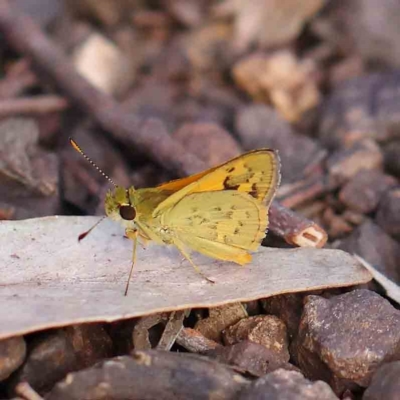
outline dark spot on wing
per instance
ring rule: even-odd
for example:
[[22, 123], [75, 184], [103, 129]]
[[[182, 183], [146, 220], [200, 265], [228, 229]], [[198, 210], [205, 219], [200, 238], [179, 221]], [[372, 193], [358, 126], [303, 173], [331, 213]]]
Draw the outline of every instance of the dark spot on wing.
[[258, 191], [257, 188], [257, 184], [255, 183], [254, 182], [251, 188], [252, 189], [249, 193], [249, 195], [253, 197], [253, 198], [257, 198]]
[[235, 235], [239, 234], [239, 228], [235, 228], [234, 233]]
[[230, 173], [234, 171], [235, 169], [235, 167], [232, 167], [226, 171], [229, 173]]
[[233, 185], [228, 182], [229, 181], [229, 177], [226, 177], [224, 181], [223, 180], [223, 185], [225, 190], [236, 190], [241, 186], [239, 185]]

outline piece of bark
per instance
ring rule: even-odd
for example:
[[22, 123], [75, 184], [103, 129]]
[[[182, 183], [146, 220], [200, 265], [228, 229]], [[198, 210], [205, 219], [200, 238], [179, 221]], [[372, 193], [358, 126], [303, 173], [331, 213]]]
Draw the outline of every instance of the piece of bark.
[[319, 136], [323, 144], [330, 149], [346, 148], [363, 139], [371, 139], [381, 142], [392, 140], [399, 137], [399, 111], [400, 98], [399, 93], [400, 75], [397, 71], [378, 74], [370, 74], [346, 81], [337, 87], [327, 99], [322, 109]]
[[[307, 168], [311, 165], [315, 165], [316, 161], [321, 161], [321, 157], [324, 153], [317, 143], [310, 138], [304, 135], [296, 133], [287, 121], [278, 114], [274, 109], [262, 104], [256, 104], [241, 107], [236, 115], [235, 124], [237, 133], [244, 149], [249, 150], [264, 147], [278, 149], [282, 164], [282, 182], [284, 183], [296, 181], [305, 174]], [[298, 151], [301, 147], [302, 151]]]
[[148, 351], [135, 351], [131, 357], [125, 356], [105, 361], [92, 368], [68, 375], [65, 380], [57, 384], [47, 396], [45, 400], [79, 400], [87, 398], [94, 400], [107, 398], [133, 400], [146, 399], [184, 399], [191, 398], [199, 400], [205, 400], [215, 396], [226, 399], [234, 399], [237, 395], [248, 383], [246, 379], [236, 373], [232, 369], [217, 362], [195, 354], [176, 353], [163, 351], [150, 350]]
[[190, 314], [190, 309], [188, 310], [173, 311], [170, 315], [164, 330], [158, 343], [156, 347], [159, 350], [164, 350], [169, 351], [175, 342], [180, 332], [183, 328], [183, 323], [185, 316]]
[[207, 338], [215, 341], [221, 344], [222, 340], [222, 331], [232, 325], [236, 323], [242, 319], [247, 317], [247, 313], [241, 303], [234, 303], [232, 304], [223, 306], [209, 309], [209, 317], [198, 321], [195, 325], [195, 329], [201, 333]]
[[28, 116], [32, 115], [37, 117], [38, 116], [57, 112], [64, 111], [68, 106], [67, 100], [60, 96], [50, 95], [43, 95], [39, 96], [26, 97], [15, 99], [0, 100], [0, 119], [17, 116]]
[[362, 400], [379, 400], [383, 399], [388, 400], [395, 400], [399, 398], [400, 388], [400, 383], [399, 379], [400, 373], [400, 361], [394, 361], [383, 365], [376, 371], [372, 378], [371, 383], [364, 393]]
[[399, 267], [400, 253], [400, 244], [388, 235], [375, 223], [368, 219], [361, 225], [354, 230], [351, 235], [344, 239], [335, 243], [335, 247], [360, 256], [370, 263], [380, 272], [395, 282], [400, 283], [400, 271]]
[[73, 326], [48, 334], [43, 334], [35, 340], [29, 346], [29, 353], [24, 364], [12, 378], [12, 387], [21, 382], [27, 382], [37, 391], [42, 394], [50, 390], [54, 384], [65, 377], [67, 373], [91, 366], [98, 361], [111, 356], [112, 352], [112, 342], [102, 326], [98, 324], [91, 325], [81, 325]]
[[[123, 296], [132, 255], [132, 242], [123, 238], [124, 229], [118, 224], [107, 219], [82, 241], [78, 243], [78, 236], [98, 222], [99, 217], [63, 217], [59, 216], [22, 221], [2, 221], [0, 225], [0, 236], [8, 239], [0, 241], [0, 297], [2, 306], [0, 310], [0, 337], [7, 337], [52, 327], [57, 327], [84, 321], [113, 321], [190, 308], [208, 308], [230, 303], [249, 301], [284, 293], [354, 285], [368, 282], [372, 277], [350, 254], [337, 250], [302, 248], [294, 249], [260, 248], [253, 256], [252, 262], [243, 268], [231, 263], [211, 259], [193, 252], [191, 258], [206, 275], [213, 278], [215, 283], [211, 284], [196, 273], [190, 265], [182, 260], [180, 253], [176, 249], [154, 245], [144, 250], [138, 247], [137, 258], [128, 296]], [[46, 307], [46, 314], [36, 311]], [[55, 263], [59, 263], [63, 268], [54, 268]]]
[[270, 315], [260, 315], [246, 318], [227, 328], [223, 333], [223, 340], [226, 345], [232, 345], [240, 342], [246, 340], [259, 344], [263, 346], [274, 353], [275, 353], [277, 359], [281, 359], [282, 363], [289, 361], [288, 340], [286, 326], [278, 317]]
[[283, 360], [275, 351], [255, 342], [247, 340], [240, 341], [242, 342], [227, 346], [221, 346], [206, 352], [205, 355], [215, 359], [220, 362], [234, 366], [238, 372], [249, 374], [258, 377], [262, 376], [279, 368], [282, 368], [290, 370], [294, 370], [297, 368]]
[[313, 77], [314, 69], [315, 68], [311, 60], [300, 60], [290, 51], [286, 50], [282, 50], [268, 55], [263, 55], [257, 54], [248, 56], [234, 65], [232, 72], [233, 77], [239, 87], [243, 88], [255, 101], [263, 102], [267, 103], [271, 102], [286, 120], [292, 123], [299, 121], [303, 114], [311, 110], [317, 106], [320, 100], [319, 90]]
[[400, 358], [400, 311], [395, 309], [388, 301], [372, 291], [361, 289], [327, 299], [317, 296], [308, 296], [306, 302], [300, 325], [299, 334], [293, 343], [292, 352], [297, 364], [305, 374], [313, 379], [321, 379], [327, 381], [332, 386], [336, 393], [341, 394], [346, 389], [352, 390], [358, 387], [367, 387], [373, 374], [379, 366], [388, 361]]
[[[161, 313], [141, 318], [135, 325], [133, 330], [132, 337], [133, 346], [135, 350], [148, 350], [154, 347], [159, 350], [170, 350], [180, 332], [183, 328], [183, 321], [186, 314], [190, 313], [190, 310], [183, 310], [181, 311], [174, 311], [168, 315], [167, 313]], [[162, 324], [162, 331], [156, 332], [157, 336], [156, 339], [152, 334], [151, 329], [160, 327]]]
[[14, 195], [10, 194], [10, 189], [4, 193], [9, 197], [14, 197], [23, 196], [27, 190], [38, 195], [47, 196], [54, 194], [56, 192], [57, 180], [53, 175], [52, 178], [40, 176], [40, 173], [44, 174], [49, 167], [47, 165], [43, 172], [35, 168], [35, 162], [39, 165], [46, 161], [42, 160], [38, 160], [38, 155], [43, 156], [37, 147], [38, 137], [39, 135], [37, 126], [33, 120], [24, 118], [15, 118], [5, 120], [0, 123], [0, 135], [1, 139], [0, 146], [0, 152], [1, 156], [0, 163], [0, 175], [3, 181], [10, 181], [16, 186], [22, 187], [19, 192], [17, 187]]
[[135, 350], [148, 350], [155, 346], [153, 344], [150, 339], [150, 332], [151, 328], [155, 327], [161, 324], [165, 327], [166, 321], [167, 323], [169, 317], [167, 313], [158, 313], [153, 315], [152, 315], [141, 318], [135, 325], [132, 334], [132, 338], [133, 346]]
[[[378, 208], [375, 219], [377, 224], [387, 233], [396, 239], [400, 241], [400, 186], [387, 192], [383, 195]], [[400, 276], [400, 270], [399, 273]]]
[[58, 178], [58, 159], [56, 154], [43, 151], [38, 146], [38, 128], [33, 120], [24, 118], [14, 118], [5, 120], [0, 123], [0, 180], [2, 187], [1, 200], [24, 212], [18, 213], [20, 216], [31, 217], [57, 214], [60, 206], [59, 201]]
[[331, 187], [336, 187], [343, 184], [355, 176], [359, 171], [364, 170], [368, 171], [373, 170], [381, 170], [383, 166], [383, 155], [381, 150], [375, 142], [369, 139], [365, 139], [357, 142], [351, 146], [333, 153], [327, 160], [327, 167], [329, 175]]
[[319, 381], [313, 382], [305, 378], [301, 373], [294, 371], [290, 371], [279, 369], [258, 379], [240, 393], [239, 400], [278, 400], [282, 399], [289, 400], [338, 400], [338, 398], [329, 386], [325, 382]]
[[198, 331], [194, 329], [190, 328], [183, 328], [179, 333], [176, 339], [176, 343], [183, 347], [190, 352], [195, 353], [204, 354], [209, 351], [221, 347], [219, 343], [207, 338]]
[[367, 214], [375, 210], [384, 193], [392, 187], [396, 185], [396, 179], [377, 170], [361, 170], [351, 178], [340, 191], [339, 198], [341, 202], [351, 209], [357, 212]]
[[22, 336], [15, 337], [3, 340], [0, 341], [0, 382], [6, 379], [16, 370], [21, 366], [24, 361], [26, 354], [26, 342]]

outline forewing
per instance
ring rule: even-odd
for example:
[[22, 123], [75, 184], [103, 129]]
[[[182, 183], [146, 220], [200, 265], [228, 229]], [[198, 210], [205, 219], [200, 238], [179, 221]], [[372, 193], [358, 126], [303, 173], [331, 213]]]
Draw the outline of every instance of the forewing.
[[[192, 249], [215, 258], [235, 261], [241, 264], [248, 262], [251, 258], [247, 252], [256, 250], [264, 237], [268, 222], [267, 207], [249, 195], [235, 191], [220, 191], [189, 194], [162, 216], [162, 224], [168, 228], [178, 239]], [[239, 254], [247, 257], [238, 259]]]
[[[188, 178], [186, 182], [191, 182], [173, 194], [160, 204], [155, 210], [153, 214], [154, 216], [171, 207], [187, 195], [193, 193], [230, 190], [235, 190], [239, 192], [246, 193], [264, 204], [269, 205], [274, 195], [280, 179], [280, 164], [278, 155], [275, 151], [268, 149], [259, 149], [244, 154], [219, 166]], [[160, 186], [164, 188], [172, 187], [176, 189], [179, 184], [179, 180]]]

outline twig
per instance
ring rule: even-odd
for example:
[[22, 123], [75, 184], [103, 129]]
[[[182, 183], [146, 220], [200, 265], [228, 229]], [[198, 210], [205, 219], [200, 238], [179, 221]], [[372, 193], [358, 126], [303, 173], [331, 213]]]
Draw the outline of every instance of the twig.
[[[99, 91], [77, 73], [64, 54], [51, 42], [30, 17], [23, 15], [11, 6], [9, 1], [3, 0], [0, 4], [0, 30], [4, 35], [9, 45], [30, 59], [57, 84], [68, 99], [90, 115], [103, 129], [111, 134], [113, 138], [128, 148], [136, 148], [146, 154], [159, 164], [180, 176], [195, 173], [208, 167], [201, 160], [194, 155], [187, 152], [185, 148], [170, 137], [163, 123], [157, 119], [150, 119], [144, 120], [129, 113], [111, 97]], [[271, 207], [270, 228], [275, 234], [291, 239], [290, 243], [301, 245], [309, 245], [321, 247], [326, 242], [326, 234], [322, 228], [274, 202]], [[301, 228], [308, 227], [305, 231]]]
[[176, 339], [176, 343], [183, 347], [191, 352], [203, 354], [208, 351], [213, 350], [221, 346], [221, 345], [216, 342], [212, 340], [207, 338], [197, 330], [190, 328], [183, 328], [179, 333]]
[[319, 226], [315, 223], [292, 211], [282, 206], [278, 203], [274, 202], [270, 210], [270, 224], [269, 229], [275, 233], [276, 235], [284, 238], [286, 242], [301, 247], [323, 247], [327, 240], [327, 233]]
[[52, 95], [42, 95], [44, 96], [27, 97], [14, 99], [0, 100], [0, 118], [8, 117], [16, 115], [41, 115], [64, 110], [69, 106], [67, 100], [60, 96]]
[[155, 349], [169, 351], [175, 342], [176, 339], [180, 332], [183, 328], [183, 323], [185, 316], [190, 313], [190, 309], [188, 310], [175, 311], [170, 314], [169, 319], [167, 323], [160, 339]]

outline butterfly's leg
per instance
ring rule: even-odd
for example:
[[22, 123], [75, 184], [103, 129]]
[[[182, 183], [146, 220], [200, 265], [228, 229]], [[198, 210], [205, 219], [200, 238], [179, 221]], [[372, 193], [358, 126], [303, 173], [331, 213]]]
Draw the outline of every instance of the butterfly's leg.
[[188, 260], [198, 274], [202, 276], [203, 278], [212, 283], [215, 283], [215, 281], [209, 278], [202, 273], [197, 265], [191, 260], [190, 256], [186, 251], [183, 244], [180, 241], [174, 240], [173, 244], [175, 245], [184, 257], [184, 258]]
[[136, 255], [138, 236], [138, 230], [134, 229], [126, 229], [125, 233], [128, 238], [134, 241], [133, 245], [132, 262], [130, 271], [126, 286], [125, 292], [124, 295], [126, 296], [128, 292], [130, 280], [132, 275], [133, 269], [136, 259]]

